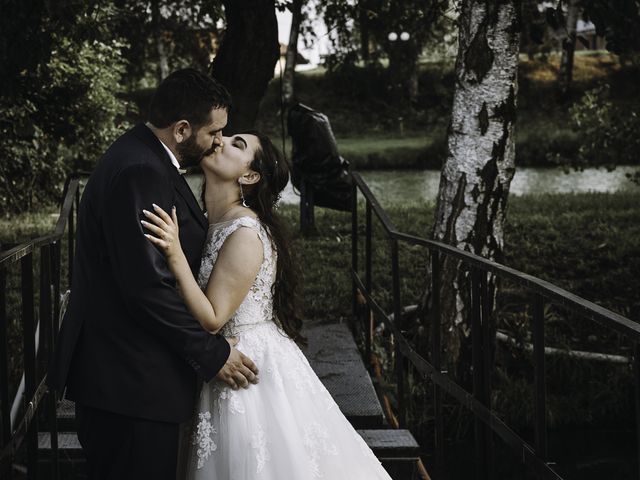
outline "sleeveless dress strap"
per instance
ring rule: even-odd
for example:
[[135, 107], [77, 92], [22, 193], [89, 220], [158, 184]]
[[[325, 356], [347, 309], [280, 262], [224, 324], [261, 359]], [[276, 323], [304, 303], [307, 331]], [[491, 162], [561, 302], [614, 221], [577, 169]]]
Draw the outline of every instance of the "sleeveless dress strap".
[[219, 244], [222, 245], [230, 235], [240, 228], [243, 227], [249, 228], [255, 231], [262, 242], [264, 261], [270, 259], [273, 253], [272, 250], [272, 246], [267, 233], [265, 229], [259, 220], [255, 218], [247, 216], [243, 216], [229, 221], [228, 225], [221, 227], [223, 231], [219, 235]]

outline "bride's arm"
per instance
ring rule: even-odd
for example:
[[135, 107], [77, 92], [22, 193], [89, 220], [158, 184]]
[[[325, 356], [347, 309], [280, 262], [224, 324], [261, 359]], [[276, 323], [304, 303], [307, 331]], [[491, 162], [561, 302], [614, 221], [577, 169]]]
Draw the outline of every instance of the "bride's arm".
[[175, 206], [170, 216], [159, 207], [153, 205], [155, 213], [144, 211], [145, 216], [150, 220], [142, 222], [145, 228], [157, 236], [146, 234], [147, 238], [164, 252], [169, 267], [176, 278], [186, 305], [191, 314], [199, 321], [203, 328], [212, 333], [217, 333], [237, 309], [248, 292], [256, 277], [263, 260], [262, 244], [256, 232], [247, 228], [239, 228], [226, 239], [219, 253], [204, 294], [192, 273], [179, 241], [179, 232]]

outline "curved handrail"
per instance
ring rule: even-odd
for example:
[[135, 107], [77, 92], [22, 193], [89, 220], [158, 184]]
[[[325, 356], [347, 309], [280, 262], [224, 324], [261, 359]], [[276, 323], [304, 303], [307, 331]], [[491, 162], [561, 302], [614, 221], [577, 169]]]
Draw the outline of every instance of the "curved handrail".
[[80, 186], [80, 178], [71, 178], [67, 186], [59, 217], [53, 233], [33, 239], [18, 245], [8, 250], [0, 252], [0, 266], [16, 262], [28, 254], [45, 245], [54, 243], [60, 240], [64, 234], [66, 227], [69, 215], [73, 206], [73, 203]]
[[399, 232], [358, 172], [352, 172], [354, 182], [370, 202], [373, 211], [379, 219], [390, 238], [400, 240], [415, 245], [421, 245], [464, 261], [483, 270], [502, 276], [522, 285], [562, 306], [578, 311], [581, 315], [615, 329], [635, 340], [640, 340], [640, 324], [612, 311], [580, 297], [549, 282], [477, 255], [440, 242], [409, 234]]
[[[486, 442], [492, 432], [519, 454], [522, 461], [544, 478], [561, 479], [547, 461], [546, 404], [544, 361], [544, 301], [557, 304], [626, 335], [635, 345], [634, 364], [636, 375], [636, 410], [640, 413], [640, 324], [543, 280], [474, 254], [437, 241], [399, 232], [360, 175], [352, 171], [353, 188], [352, 209], [352, 260], [351, 273], [354, 301], [354, 315], [358, 315], [357, 304], [366, 305], [370, 313], [380, 317], [395, 339], [398, 408], [403, 419], [404, 387], [403, 358], [409, 361], [420, 374], [434, 383], [434, 392], [436, 463], [442, 465], [442, 447], [444, 443], [442, 401], [442, 392], [446, 392], [471, 411], [477, 422], [485, 425], [485, 431], [477, 434]], [[484, 382], [491, 374], [485, 342], [490, 342], [490, 321], [486, 316], [491, 314], [485, 309], [488, 273], [516, 282], [534, 294], [532, 299], [533, 319], [533, 340], [535, 407], [535, 447], [519, 436], [490, 409], [490, 389]], [[441, 370], [439, 306], [440, 262], [442, 256], [452, 257], [465, 264], [471, 273], [471, 334], [473, 342], [473, 394], [458, 384], [445, 372]], [[426, 247], [431, 253], [433, 303], [434, 319], [431, 323], [431, 355], [429, 361], [415, 351], [395, 321], [401, 314], [398, 245], [399, 241]], [[391, 262], [393, 282], [393, 313], [387, 313], [374, 298], [372, 292], [372, 212], [378, 218], [391, 245]], [[366, 199], [365, 281], [358, 274], [358, 189]], [[365, 348], [367, 355], [371, 352], [370, 344], [373, 337], [372, 324], [367, 313], [363, 318], [365, 329]], [[640, 438], [640, 417], [636, 426]]]
[[[29, 473], [36, 468], [38, 444], [37, 429], [33, 427], [38, 410], [44, 402], [47, 392], [46, 381], [46, 367], [43, 375], [39, 375], [37, 364], [39, 360], [42, 368], [46, 366], [46, 358], [38, 354], [38, 339], [52, 349], [59, 324], [60, 306], [57, 299], [60, 290], [61, 274], [60, 242], [68, 231], [68, 258], [72, 259], [74, 252], [74, 226], [80, 195], [80, 172], [66, 180], [59, 218], [52, 233], [30, 240], [5, 251], [0, 251], [0, 283], [5, 287], [8, 267], [20, 262], [22, 270], [22, 309], [24, 372], [25, 385], [24, 389], [26, 409], [18, 418], [11, 414], [12, 405], [9, 401], [8, 381], [0, 384], [0, 476], [5, 472], [25, 438], [27, 445], [27, 461]], [[6, 342], [6, 296], [4, 290], [0, 295], [0, 339], [0, 364], [6, 364], [8, 354]], [[51, 419], [51, 443], [53, 452], [52, 465], [56, 470], [58, 459], [57, 449], [56, 398], [52, 394], [48, 403]], [[40, 250], [40, 265], [39, 276], [40, 298], [38, 306], [38, 319], [35, 314], [35, 290], [33, 270], [33, 255]], [[0, 377], [6, 377], [5, 372], [0, 372]], [[71, 269], [69, 269], [69, 284], [71, 280]], [[22, 394], [19, 388], [17, 394]]]

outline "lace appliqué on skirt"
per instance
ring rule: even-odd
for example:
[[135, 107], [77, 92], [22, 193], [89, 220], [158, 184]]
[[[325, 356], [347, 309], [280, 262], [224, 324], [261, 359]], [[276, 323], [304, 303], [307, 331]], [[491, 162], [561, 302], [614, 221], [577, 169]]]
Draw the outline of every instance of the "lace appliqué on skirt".
[[198, 461], [197, 468], [199, 469], [203, 467], [205, 462], [209, 457], [213, 451], [217, 450], [217, 446], [212, 437], [217, 433], [211, 422], [211, 412], [202, 412], [198, 414], [198, 421], [195, 432], [194, 432], [193, 445], [197, 447], [196, 454], [197, 452]]

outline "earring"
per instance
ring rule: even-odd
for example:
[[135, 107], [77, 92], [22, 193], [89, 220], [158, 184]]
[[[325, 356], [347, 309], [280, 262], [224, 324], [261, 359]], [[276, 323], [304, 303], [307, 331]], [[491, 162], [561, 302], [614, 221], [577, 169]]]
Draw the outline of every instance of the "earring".
[[240, 193], [242, 201], [242, 205], [246, 208], [250, 208], [249, 207], [246, 203], [245, 198], [243, 192], [242, 184], [239, 178], [238, 182], [240, 187]]

